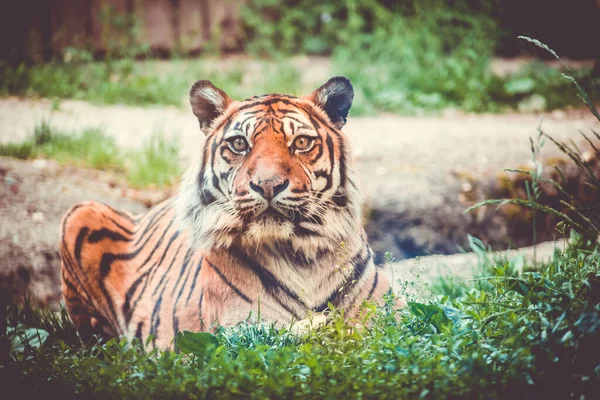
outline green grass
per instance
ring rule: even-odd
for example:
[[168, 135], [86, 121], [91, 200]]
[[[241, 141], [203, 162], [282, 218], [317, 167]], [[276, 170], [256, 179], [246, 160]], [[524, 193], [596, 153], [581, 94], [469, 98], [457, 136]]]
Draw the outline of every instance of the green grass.
[[110, 64], [93, 62], [75, 63], [60, 63], [56, 62], [29, 66], [22, 64], [16, 68], [0, 65], [0, 93], [36, 97], [46, 97], [62, 99], [68, 98], [84, 100], [92, 102], [112, 104], [116, 103], [138, 105], [160, 104], [165, 105], [180, 105], [186, 92], [172, 89], [183, 87], [182, 77], [176, 74], [165, 76], [137, 67], [132, 60], [120, 60]]
[[571, 248], [557, 253], [552, 263], [521, 275], [512, 274], [508, 265], [484, 265], [487, 275], [454, 301], [442, 296], [427, 305], [412, 301], [407, 309], [392, 312], [369, 305], [372, 320], [370, 328], [350, 330], [340, 312], [334, 312], [328, 325], [300, 338], [290, 334], [287, 329], [276, 329], [270, 326], [244, 326], [221, 330], [204, 345], [186, 350], [185, 354], [168, 351], [144, 350], [140, 343], [115, 340], [81, 344], [64, 313], [57, 315], [27, 307], [6, 306], [8, 327], [18, 327], [22, 333], [33, 327], [49, 333], [42, 345], [35, 330], [29, 333], [31, 345], [22, 345], [24, 334], [8, 337], [15, 343], [2, 370], [15, 391], [30, 396], [72, 397], [78, 396], [130, 398], [167, 397], [202, 398], [467, 398], [567, 398], [592, 398], [600, 388], [600, 361], [596, 355], [600, 339], [600, 253], [594, 249]]
[[54, 159], [61, 163], [68, 164], [73, 164], [100, 169], [122, 169], [122, 161], [119, 156], [119, 151], [113, 139], [107, 136], [98, 128], [91, 128], [85, 129], [80, 133], [66, 132], [55, 129], [45, 120], [36, 125], [30, 138], [21, 143], [0, 145], [0, 155], [23, 159], [42, 158]]
[[177, 181], [181, 172], [179, 156], [178, 152], [179, 148], [179, 144], [175, 141], [169, 140], [159, 133], [155, 133], [144, 145], [143, 149], [139, 152], [135, 152], [126, 158], [125, 164], [127, 172], [127, 179], [131, 186], [138, 188], [143, 187], [156, 186], [160, 188], [172, 185]]
[[143, 148], [138, 151], [124, 151], [119, 149], [113, 137], [108, 136], [101, 128], [88, 128], [78, 132], [63, 131], [54, 127], [47, 121], [43, 121], [36, 125], [30, 138], [21, 143], [0, 144], [0, 156], [28, 159], [42, 158], [55, 160], [62, 164], [67, 164], [109, 171], [126, 178], [130, 186], [137, 188], [153, 187], [162, 188], [172, 185], [177, 181], [181, 173], [177, 142], [167, 139], [159, 132], [155, 132], [144, 144]]
[[245, 69], [242, 62], [234, 62], [225, 66], [221, 63], [205, 63], [195, 60], [174, 60], [167, 63], [159, 61], [145, 61], [139, 62], [129, 59], [123, 59], [109, 62], [54, 62], [46, 64], [22, 65], [15, 68], [0, 63], [0, 95], [18, 95], [32, 97], [45, 97], [57, 99], [77, 99], [96, 103], [138, 105], [171, 105], [180, 107], [187, 103], [189, 89], [196, 80], [207, 79], [226, 90], [232, 98], [242, 100], [258, 94], [276, 92], [301, 95], [300, 74], [297, 68], [287, 62], [268, 62], [254, 61], [257, 67], [251, 70]]
[[[446, 54], [445, 45], [433, 32], [422, 33], [423, 26], [416, 27], [399, 19], [379, 32], [357, 39], [351, 46], [338, 48], [333, 56], [331, 75], [346, 75], [353, 81], [356, 93], [351, 115], [376, 115], [385, 111], [408, 115], [437, 112], [449, 108], [473, 112], [500, 112], [514, 110], [535, 111], [550, 110], [580, 104], [575, 90], [564, 80], [560, 78], [561, 71], [535, 62], [514, 74], [502, 77], [492, 74], [489, 68], [490, 52], [468, 43], [457, 46], [450, 54]], [[191, 60], [175, 60], [167, 63], [151, 61], [134, 62], [129, 60], [112, 61], [110, 73], [105, 63], [95, 62], [72, 65], [68, 63], [54, 63], [10, 68], [0, 64], [0, 95], [15, 95], [52, 98], [60, 108], [60, 99], [77, 99], [97, 103], [139, 105], [168, 105], [182, 107], [187, 103], [187, 94], [192, 83], [199, 79], [208, 79], [225, 90], [233, 99], [246, 99], [258, 94], [279, 93], [306, 95], [323, 82], [311, 82], [309, 86], [304, 87], [302, 71], [290, 61], [261, 61], [249, 59], [248, 63], [257, 66], [252, 69], [237, 61], [223, 67], [223, 62], [210, 65]], [[575, 70], [575, 74], [594, 102], [600, 100], [600, 91], [597, 81], [588, 69]], [[532, 98], [537, 105], [532, 108], [527, 106]]]

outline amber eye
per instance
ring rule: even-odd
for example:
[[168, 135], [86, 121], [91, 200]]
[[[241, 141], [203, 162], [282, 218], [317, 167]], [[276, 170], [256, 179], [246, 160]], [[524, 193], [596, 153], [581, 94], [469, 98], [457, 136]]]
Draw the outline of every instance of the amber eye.
[[249, 147], [247, 142], [246, 139], [241, 136], [237, 136], [228, 140], [230, 149], [235, 152], [237, 153], [241, 153], [245, 152], [248, 148]]
[[315, 139], [307, 136], [300, 136], [295, 139], [293, 143], [296, 150], [305, 151], [309, 149], [312, 145]]

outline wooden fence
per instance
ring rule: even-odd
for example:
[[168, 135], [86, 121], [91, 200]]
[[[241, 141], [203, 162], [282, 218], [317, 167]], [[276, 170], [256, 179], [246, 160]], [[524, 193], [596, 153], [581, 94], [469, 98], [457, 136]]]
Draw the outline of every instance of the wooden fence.
[[[166, 54], [176, 50], [184, 54], [197, 52], [210, 45], [225, 51], [240, 49], [243, 38], [240, 21], [240, 7], [246, 0], [0, 0], [0, 60], [9, 59], [17, 63], [24, 59], [46, 59], [59, 54], [67, 47], [85, 45], [100, 53], [105, 52], [115, 38], [124, 42], [123, 48], [130, 48], [131, 30], [123, 29], [123, 15], [129, 15], [138, 25], [133, 41], [146, 45], [156, 52]], [[600, 0], [506, 0], [499, 23], [503, 29], [510, 28], [510, 34], [502, 39], [498, 50], [503, 55], [518, 55], [522, 49], [514, 38], [523, 34], [544, 40], [562, 55], [573, 57], [600, 57], [600, 49], [596, 41], [600, 34]]]
[[[239, 7], [243, 0], [2, 0], [0, 7], [0, 56], [15, 58], [49, 57], [58, 54], [67, 47], [87, 45], [99, 52], [106, 51], [110, 41], [126, 40], [134, 34], [136, 43], [149, 45], [156, 52], [167, 52], [176, 50], [188, 53], [202, 50], [209, 42], [223, 50], [234, 50], [240, 47]], [[131, 21], [135, 21], [136, 25], [139, 29], [132, 29]]]

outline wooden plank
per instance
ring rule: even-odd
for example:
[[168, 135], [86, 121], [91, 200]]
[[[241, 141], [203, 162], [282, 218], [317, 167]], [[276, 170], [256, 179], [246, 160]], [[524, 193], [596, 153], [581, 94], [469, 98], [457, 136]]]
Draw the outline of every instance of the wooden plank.
[[210, 9], [211, 40], [216, 40], [220, 49], [225, 50], [230, 50], [238, 48], [241, 35], [239, 24], [239, 8], [243, 2], [239, 0], [208, 0]]
[[11, 2], [0, 2], [0, 59], [10, 61], [13, 63], [17, 63], [26, 59], [37, 61], [42, 61], [42, 59], [49, 57], [49, 39], [50, 33], [49, 29], [50, 7], [50, 2], [42, 0], [22, 0]]
[[[182, 50], [188, 52], [200, 51], [207, 37], [203, 35], [204, 24], [203, 21], [203, 8], [202, 0], [181, 0], [179, 12], [180, 30], [179, 42]], [[209, 35], [210, 33], [210, 29], [204, 29]]]
[[173, 25], [174, 15], [174, 11], [169, 1], [165, 0], [145, 0], [136, 3], [135, 13], [142, 20], [143, 24], [142, 34], [141, 38], [142, 42], [150, 44], [153, 50], [162, 51], [169, 51], [175, 48], [176, 44], [176, 40], [175, 29]]
[[88, 20], [84, 17], [89, 13], [89, 3], [78, 0], [53, 0], [50, 16], [51, 44], [52, 51], [57, 54], [61, 54], [64, 49], [68, 47], [83, 47], [88, 37], [86, 22]]
[[94, 50], [102, 52], [106, 51], [109, 40], [119, 40], [121, 35], [114, 28], [114, 16], [121, 15], [129, 12], [133, 13], [133, 9], [129, 9], [133, 6], [133, 0], [89, 0], [90, 4], [91, 32], [91, 36], [90, 40]]

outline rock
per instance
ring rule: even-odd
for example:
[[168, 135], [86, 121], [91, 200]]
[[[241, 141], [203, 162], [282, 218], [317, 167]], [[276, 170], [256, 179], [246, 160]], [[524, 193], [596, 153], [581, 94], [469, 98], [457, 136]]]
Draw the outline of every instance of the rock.
[[44, 213], [40, 212], [36, 212], [32, 214], [32, 220], [37, 223], [41, 223], [45, 221], [45, 217]]
[[[431, 287], [444, 279], [462, 283], [471, 283], [481, 272], [481, 264], [487, 260], [481, 260], [475, 252], [450, 255], [438, 255], [413, 258], [391, 263], [384, 266], [384, 273], [392, 285], [394, 292], [404, 296], [414, 296], [422, 300], [432, 297]], [[555, 249], [565, 249], [566, 241], [560, 240], [555, 242], [547, 242], [541, 243], [536, 246], [526, 247], [508, 251], [501, 251], [487, 255], [488, 260], [504, 259], [511, 261], [515, 265], [521, 265], [525, 264], [532, 265], [543, 262], [549, 262], [552, 258]]]
[[534, 94], [519, 102], [517, 107], [520, 112], [525, 113], [540, 112], [545, 110], [547, 106], [547, 102], [545, 98], [538, 94]]

